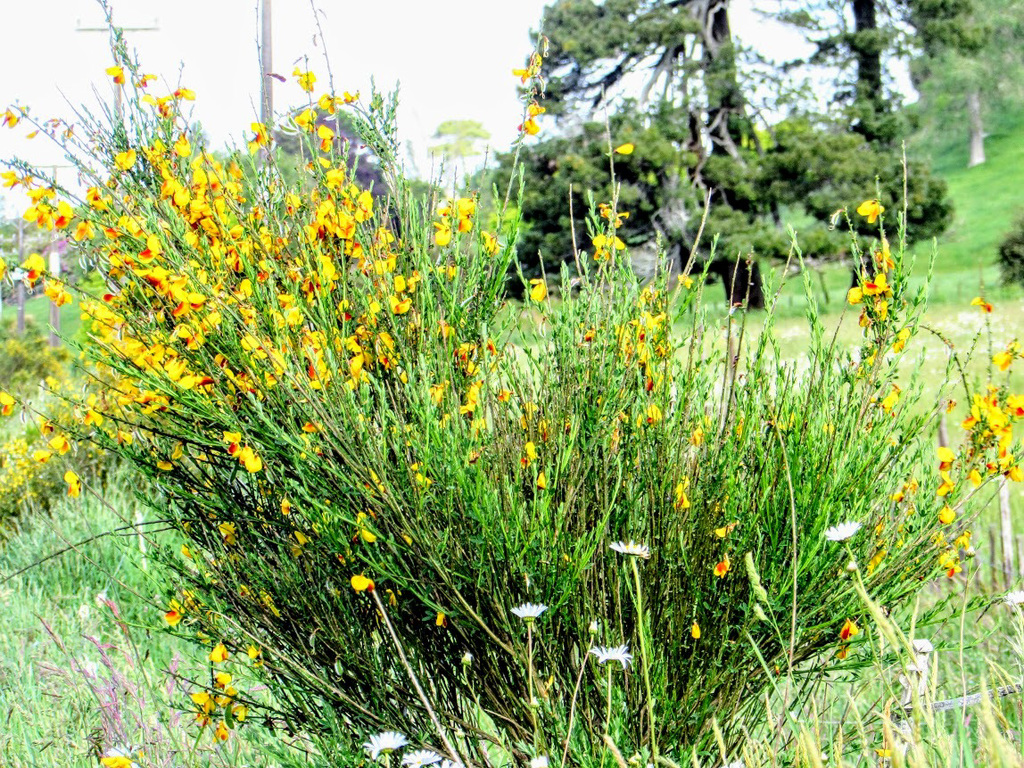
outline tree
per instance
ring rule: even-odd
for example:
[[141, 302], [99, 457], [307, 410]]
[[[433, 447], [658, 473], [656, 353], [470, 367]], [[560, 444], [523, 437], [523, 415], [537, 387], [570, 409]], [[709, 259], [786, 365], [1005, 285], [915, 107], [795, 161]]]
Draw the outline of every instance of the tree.
[[667, 102], [686, 111], [689, 131], [689, 149], [706, 155], [716, 146], [735, 156], [751, 130], [738, 80], [736, 58], [728, 16], [728, 3], [705, 0], [608, 0], [600, 5], [592, 0], [559, 0], [545, 9], [540, 29], [550, 41], [551, 78], [548, 86], [554, 114], [591, 110], [607, 102], [640, 75], [644, 78], [637, 105], [643, 111], [651, 102], [652, 94], [660, 93], [654, 102]]
[[985, 116], [1017, 106], [1024, 92], [1024, 7], [1013, 0], [959, 0], [961, 7], [956, 23], [943, 23], [942, 17], [931, 12], [931, 6], [945, 0], [913, 0], [921, 31], [921, 55], [912, 62], [912, 77], [921, 96], [919, 110], [926, 131], [936, 130], [940, 123], [944, 133], [952, 123], [967, 125], [968, 168], [984, 162]]
[[479, 121], [464, 119], [443, 121], [437, 128], [433, 138], [443, 141], [430, 147], [430, 151], [432, 155], [448, 159], [460, 165], [464, 180], [467, 175], [466, 159], [481, 154], [480, 150], [476, 146], [477, 142], [488, 140], [492, 136]]

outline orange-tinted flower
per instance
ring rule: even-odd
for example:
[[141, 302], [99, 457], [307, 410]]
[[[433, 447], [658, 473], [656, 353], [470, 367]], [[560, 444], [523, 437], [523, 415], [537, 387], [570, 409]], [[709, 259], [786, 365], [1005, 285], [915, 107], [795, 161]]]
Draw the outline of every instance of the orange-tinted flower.
[[860, 633], [860, 629], [854, 621], [848, 618], [841, 629], [840, 633], [840, 637], [843, 642], [845, 642]]
[[360, 574], [351, 576], [351, 586], [356, 592], [373, 591], [374, 587], [374, 582], [370, 579]]
[[721, 561], [714, 566], [714, 575], [719, 578], [724, 578], [730, 570], [731, 564], [728, 555], [725, 555]]
[[119, 66], [113, 66], [105, 70], [106, 74], [112, 77], [114, 83], [118, 85], [125, 85], [125, 76], [123, 67]]

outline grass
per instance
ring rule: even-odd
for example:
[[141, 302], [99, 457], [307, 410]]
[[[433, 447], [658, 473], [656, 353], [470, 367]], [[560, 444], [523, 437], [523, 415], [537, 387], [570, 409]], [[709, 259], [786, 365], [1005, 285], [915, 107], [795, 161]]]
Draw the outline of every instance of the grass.
[[[203, 651], [166, 630], [160, 610], [164, 579], [156, 564], [143, 558], [136, 536], [106, 535], [133, 519], [138, 508], [129, 478], [121, 475], [102, 494], [104, 498], [59, 503], [54, 515], [26, 514], [14, 536], [0, 546], [0, 743], [0, 764], [6, 768], [95, 768], [98, 757], [121, 745], [143, 748], [147, 766], [284, 766], [290, 758], [270, 750], [267, 735], [258, 728], [241, 728], [223, 746], [213, 746], [208, 736], [197, 743], [197, 731], [188, 712], [189, 698], [168, 670], [195, 680], [209, 674]], [[38, 565], [39, 559], [61, 551], [65, 553]]]

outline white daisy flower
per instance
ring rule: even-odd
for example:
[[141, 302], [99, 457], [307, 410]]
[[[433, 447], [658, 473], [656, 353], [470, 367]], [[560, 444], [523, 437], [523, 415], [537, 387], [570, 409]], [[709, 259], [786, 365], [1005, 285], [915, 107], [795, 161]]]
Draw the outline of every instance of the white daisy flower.
[[1018, 606], [1024, 604], [1024, 590], [1015, 590], [1017, 591], [1010, 592], [1005, 595], [1003, 601], [1012, 606]]
[[547, 609], [547, 605], [541, 604], [525, 603], [512, 609], [512, 613], [528, 623], [532, 623], [537, 618]]
[[827, 529], [824, 534], [829, 541], [838, 542], [846, 540], [855, 535], [861, 529], [862, 524], [858, 522], [844, 522]]
[[647, 545], [635, 543], [632, 540], [627, 543], [621, 541], [613, 543], [609, 546], [612, 550], [624, 555], [639, 557], [643, 559], [650, 559], [650, 550]]
[[362, 745], [369, 752], [371, 759], [376, 760], [382, 754], [388, 754], [408, 744], [406, 736], [401, 733], [393, 731], [388, 731], [372, 735], [369, 741]]
[[402, 764], [414, 768], [420, 768], [440, 762], [443, 758], [438, 754], [430, 750], [416, 750], [414, 752], [404, 755], [402, 759]]
[[630, 653], [626, 644], [616, 647], [595, 647], [590, 650], [590, 653], [596, 656], [599, 664], [603, 665], [610, 661], [619, 661], [625, 670], [634, 658]]
[[529, 764], [529, 768], [549, 768], [549, 758], [545, 755], [541, 755], [531, 759]]

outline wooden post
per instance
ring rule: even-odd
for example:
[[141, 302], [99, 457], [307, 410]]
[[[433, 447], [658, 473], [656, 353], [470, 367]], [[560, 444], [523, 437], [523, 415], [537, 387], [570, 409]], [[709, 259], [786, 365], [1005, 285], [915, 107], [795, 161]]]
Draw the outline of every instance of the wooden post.
[[1015, 536], [1018, 559], [1018, 577], [1024, 577], [1024, 534], [1018, 534]]

